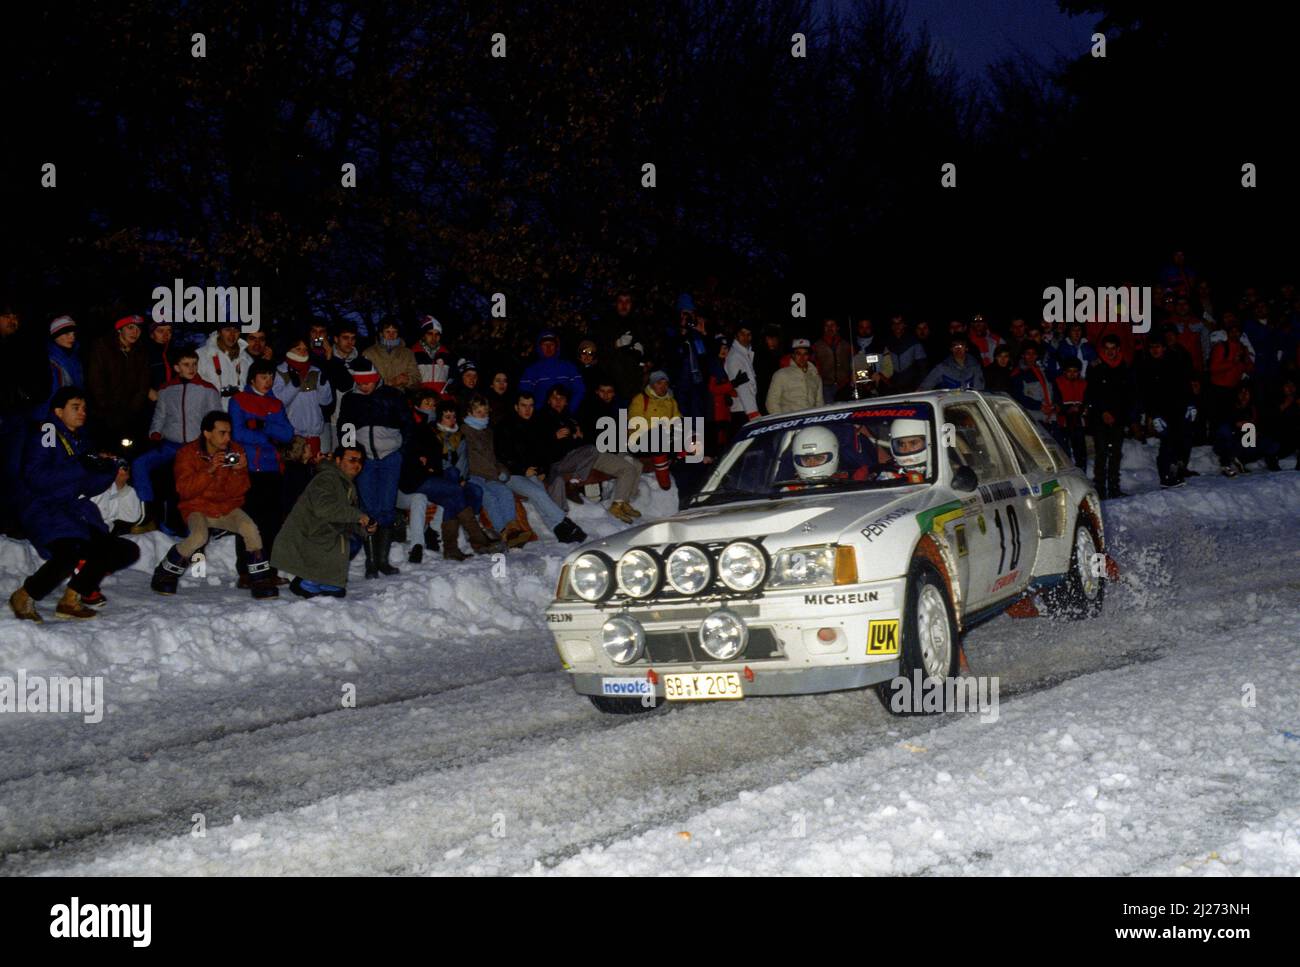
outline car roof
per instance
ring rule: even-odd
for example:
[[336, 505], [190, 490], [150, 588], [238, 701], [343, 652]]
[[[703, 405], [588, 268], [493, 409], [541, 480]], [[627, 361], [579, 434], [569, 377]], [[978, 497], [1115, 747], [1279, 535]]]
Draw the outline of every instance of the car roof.
[[748, 425], [759, 425], [772, 421], [777, 421], [821, 413], [829, 413], [901, 402], [925, 402], [933, 405], [956, 402], [963, 400], [1004, 394], [993, 394], [967, 389], [937, 389], [919, 392], [898, 394], [837, 402], [790, 412], [760, 417]]

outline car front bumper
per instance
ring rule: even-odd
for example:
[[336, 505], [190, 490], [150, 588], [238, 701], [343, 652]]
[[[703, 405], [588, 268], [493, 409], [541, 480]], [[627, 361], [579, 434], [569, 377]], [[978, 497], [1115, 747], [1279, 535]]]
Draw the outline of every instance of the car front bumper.
[[[576, 692], [586, 695], [614, 695], [605, 684], [628, 687], [633, 695], [664, 694], [662, 675], [738, 672], [744, 696], [810, 694], [861, 688], [889, 680], [898, 674], [905, 578], [839, 587], [769, 592], [756, 599], [662, 601], [600, 607], [583, 602], [557, 601], [545, 613], [562, 662], [571, 675]], [[621, 615], [639, 622], [647, 636], [695, 635], [704, 617], [723, 607], [742, 618], [750, 630], [752, 643], [760, 636], [777, 644], [772, 654], [756, 655], [753, 647], [731, 661], [709, 660], [698, 647], [698, 637], [690, 638], [693, 657], [665, 660], [648, 647], [646, 657], [629, 665], [616, 665], [600, 647], [601, 627], [610, 616]], [[881, 629], [892, 630], [891, 644], [882, 644]]]

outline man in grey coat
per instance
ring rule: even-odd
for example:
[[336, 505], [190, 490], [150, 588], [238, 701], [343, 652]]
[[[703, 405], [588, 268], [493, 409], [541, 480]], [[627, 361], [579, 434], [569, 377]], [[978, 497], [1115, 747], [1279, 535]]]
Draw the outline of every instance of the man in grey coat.
[[277, 536], [272, 555], [272, 567], [296, 576], [290, 583], [290, 590], [300, 596], [309, 598], [320, 596], [345, 597], [349, 562], [361, 547], [361, 533], [374, 533], [377, 524], [360, 508], [355, 480], [364, 465], [365, 455], [359, 447], [339, 447], [330, 458], [323, 459], [317, 473], [294, 505]]

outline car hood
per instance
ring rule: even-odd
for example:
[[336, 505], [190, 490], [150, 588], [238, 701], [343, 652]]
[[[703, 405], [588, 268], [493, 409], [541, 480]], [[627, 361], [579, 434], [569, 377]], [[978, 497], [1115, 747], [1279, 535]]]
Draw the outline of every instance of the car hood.
[[581, 550], [597, 549], [616, 558], [632, 547], [660, 547], [689, 541], [704, 542], [762, 538], [769, 553], [783, 548], [835, 542], [847, 530], [860, 528], [867, 521], [910, 504], [920, 511], [931, 488], [928, 484], [876, 492], [866, 491], [826, 495], [810, 495], [695, 508], [677, 513], [671, 517], [630, 528], [586, 545]]

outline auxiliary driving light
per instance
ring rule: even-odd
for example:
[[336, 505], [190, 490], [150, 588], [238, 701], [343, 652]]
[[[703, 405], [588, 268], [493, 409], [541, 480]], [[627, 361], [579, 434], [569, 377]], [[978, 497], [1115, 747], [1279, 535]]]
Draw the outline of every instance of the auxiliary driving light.
[[730, 660], [743, 652], [747, 643], [748, 629], [745, 623], [738, 615], [726, 609], [719, 609], [705, 618], [699, 628], [700, 643], [704, 650], [712, 657], [718, 660]]

